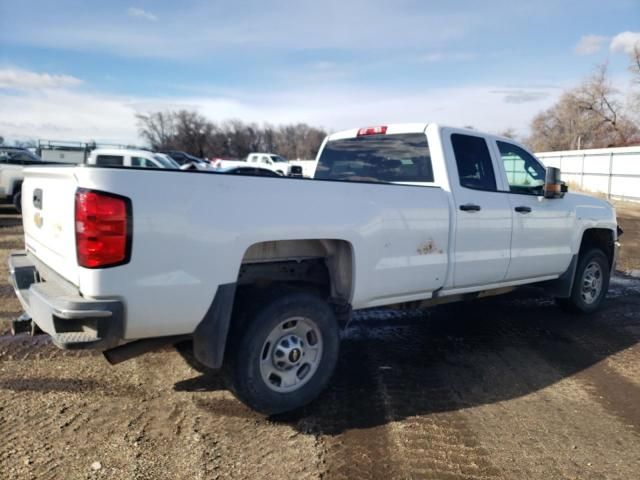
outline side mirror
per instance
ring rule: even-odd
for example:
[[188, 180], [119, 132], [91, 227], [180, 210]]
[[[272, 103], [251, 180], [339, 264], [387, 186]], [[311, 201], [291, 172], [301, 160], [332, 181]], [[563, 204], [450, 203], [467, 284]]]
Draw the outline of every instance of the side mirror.
[[546, 172], [544, 188], [543, 190], [544, 194], [544, 198], [562, 198], [568, 190], [567, 186], [561, 180], [561, 172], [559, 168], [553, 167], [547, 167]]

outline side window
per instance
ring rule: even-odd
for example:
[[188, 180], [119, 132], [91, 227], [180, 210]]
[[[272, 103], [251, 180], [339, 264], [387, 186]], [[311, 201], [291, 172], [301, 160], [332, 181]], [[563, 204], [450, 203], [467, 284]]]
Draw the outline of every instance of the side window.
[[116, 155], [98, 155], [96, 158], [96, 165], [105, 166], [123, 166], [123, 157]]
[[511, 192], [517, 193], [536, 194], [540, 194], [545, 180], [545, 169], [533, 156], [523, 149], [515, 145], [509, 143], [498, 141], [497, 144], [499, 149], [506, 173]]
[[261, 159], [261, 163], [266, 164], [271, 164], [271, 160], [266, 156], [262, 156]]
[[131, 157], [131, 166], [135, 167], [154, 168], [158, 168], [155, 164], [147, 159], [140, 157]]
[[460, 185], [467, 188], [479, 190], [496, 191], [496, 182], [490, 153], [485, 138], [462, 134], [452, 134], [451, 139], [459, 175]]

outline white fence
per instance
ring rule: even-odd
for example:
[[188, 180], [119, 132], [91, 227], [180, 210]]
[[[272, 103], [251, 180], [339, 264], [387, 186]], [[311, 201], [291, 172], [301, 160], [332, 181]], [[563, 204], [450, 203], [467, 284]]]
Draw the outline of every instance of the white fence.
[[610, 198], [614, 198], [640, 201], [640, 147], [624, 147], [616, 148], [535, 153], [536, 155], [545, 165], [560, 168], [562, 172], [562, 179], [567, 182], [573, 182], [585, 190], [604, 193]]

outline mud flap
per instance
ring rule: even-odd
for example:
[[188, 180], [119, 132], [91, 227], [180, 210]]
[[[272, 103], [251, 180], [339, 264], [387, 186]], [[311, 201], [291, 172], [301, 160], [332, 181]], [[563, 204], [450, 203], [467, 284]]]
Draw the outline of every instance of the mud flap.
[[236, 283], [220, 285], [217, 290], [213, 301], [205, 316], [196, 329], [193, 335], [193, 351], [196, 359], [208, 367], [213, 368], [220, 368], [222, 364], [233, 308], [236, 289]]
[[567, 298], [571, 296], [571, 292], [575, 276], [575, 272], [577, 267], [578, 255], [574, 253], [569, 266], [565, 272], [557, 279], [544, 282], [537, 284], [546, 290], [547, 293], [557, 298]]

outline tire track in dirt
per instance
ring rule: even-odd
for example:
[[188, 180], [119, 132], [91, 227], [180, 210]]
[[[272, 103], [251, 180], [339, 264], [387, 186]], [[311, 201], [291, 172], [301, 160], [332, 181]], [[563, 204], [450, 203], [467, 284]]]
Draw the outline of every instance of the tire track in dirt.
[[[616, 360], [612, 358], [618, 353], [638, 346], [638, 339], [625, 328], [627, 321], [624, 313], [632, 304], [638, 312], [640, 305], [636, 287], [614, 293], [625, 298], [623, 302], [608, 302], [604, 310], [589, 316], [550, 315], [544, 304], [531, 305], [525, 310], [523, 317], [528, 320], [525, 331], [516, 332], [529, 341], [528, 347], [559, 371], [562, 377], [571, 377], [580, 383], [590, 392], [592, 397], [609, 412], [615, 414], [625, 424], [640, 433], [640, 404], [637, 400], [640, 396], [640, 385], [626, 378], [616, 368]], [[506, 316], [511, 305], [507, 302], [500, 307]], [[516, 328], [516, 324], [510, 324], [507, 328]]]
[[[403, 476], [409, 478], [453, 479], [479, 479], [494, 478], [500, 475], [500, 471], [490, 461], [476, 434], [467, 422], [453, 389], [449, 366], [444, 362], [444, 352], [431, 342], [430, 349], [424, 352], [425, 340], [435, 332], [419, 318], [418, 323], [397, 332], [400, 337], [387, 348], [377, 348], [373, 356], [378, 367], [378, 373], [395, 435], [399, 460], [403, 467]], [[440, 346], [448, 343], [446, 336]], [[384, 339], [389, 336], [381, 332]]]
[[306, 421], [311, 431], [317, 431], [320, 446], [319, 463], [324, 466], [323, 476], [329, 478], [425, 478], [441, 479], [496, 478], [501, 472], [488, 460], [488, 456], [455, 402], [455, 392], [450, 389], [447, 368], [440, 363], [438, 350], [424, 352], [424, 336], [429, 329], [420, 315], [404, 316], [391, 326], [387, 326], [389, 318], [378, 318], [374, 311], [373, 318], [368, 318], [364, 315], [349, 329], [342, 345], [341, 364], [329, 392], [318, 400], [316, 409]]

